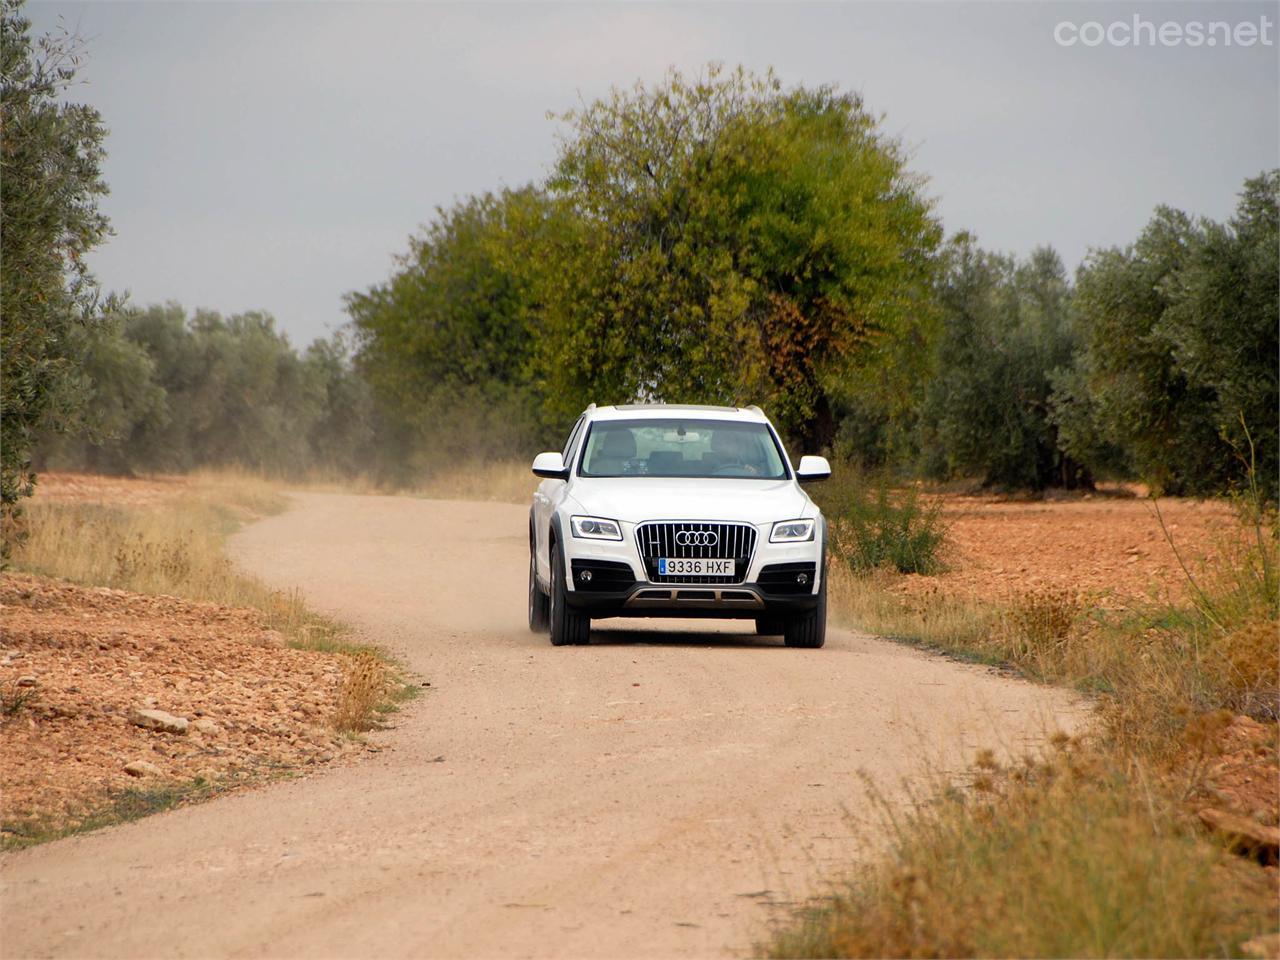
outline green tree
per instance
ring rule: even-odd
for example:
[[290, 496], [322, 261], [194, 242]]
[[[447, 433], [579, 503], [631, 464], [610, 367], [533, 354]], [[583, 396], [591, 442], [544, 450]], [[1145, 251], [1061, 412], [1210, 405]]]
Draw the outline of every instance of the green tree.
[[343, 475], [372, 472], [378, 440], [369, 387], [354, 370], [346, 336], [314, 341], [300, 356], [266, 314], [253, 312], [225, 318], [209, 310], [189, 316], [179, 304], [119, 311], [113, 322], [75, 333], [75, 357], [81, 389], [90, 402], [76, 433], [45, 434], [39, 448], [41, 462], [49, 466], [119, 473], [142, 471], [184, 471], [203, 466], [238, 466], [269, 473], [298, 476], [317, 469]]
[[4, 0], [0, 8], [0, 308], [0, 505], [5, 521], [4, 550], [7, 555], [18, 501], [32, 492], [31, 448], [36, 430], [48, 419], [65, 419], [75, 413], [76, 399], [68, 389], [73, 371], [69, 353], [72, 328], [100, 317], [99, 288], [86, 266], [85, 255], [109, 232], [108, 222], [96, 204], [107, 189], [100, 174], [106, 130], [96, 109], [62, 100], [78, 69], [80, 42], [69, 34], [33, 38], [19, 2]]
[[71, 331], [79, 393], [87, 399], [76, 431], [47, 431], [38, 446], [38, 461], [47, 467], [126, 475], [151, 466], [138, 456], [137, 438], [163, 429], [169, 419], [167, 392], [156, 382], [156, 364], [145, 348], [125, 336], [118, 316], [109, 322]]
[[1069, 316], [1070, 289], [1060, 257], [1049, 248], [1038, 248], [1025, 263], [979, 250], [970, 238], [962, 235], [951, 246], [946, 257], [947, 269], [936, 288], [943, 330], [936, 347], [936, 375], [929, 385], [924, 413], [927, 465], [933, 474], [978, 476], [988, 485], [1039, 490], [1049, 486], [1090, 485], [1092, 478], [1080, 464], [1059, 450], [1057, 425], [1049, 414], [1055, 374], [1071, 368], [1076, 340]]
[[340, 332], [331, 338], [315, 340], [306, 350], [303, 361], [309, 372], [308, 379], [321, 385], [323, 390], [322, 412], [312, 425], [309, 442], [311, 463], [317, 468], [341, 476], [354, 476], [371, 472], [377, 465], [378, 440], [373, 397], [369, 386], [353, 367], [350, 344], [346, 335]]
[[1073, 359], [1072, 365], [1054, 370], [1051, 374], [1052, 391], [1049, 398], [1050, 419], [1057, 431], [1059, 449], [1072, 459], [1080, 463], [1094, 478], [1131, 479], [1134, 473], [1128, 451], [1110, 436], [1102, 425], [1100, 398], [1090, 389], [1089, 355], [1082, 350]]
[[938, 361], [935, 346], [940, 335], [940, 313], [930, 291], [922, 291], [907, 318], [891, 336], [874, 338], [842, 375], [831, 384], [837, 430], [834, 452], [841, 461], [905, 476], [913, 473], [921, 460], [926, 424], [921, 420], [927, 388], [935, 377]]
[[1135, 472], [1156, 488], [1171, 494], [1207, 492], [1222, 484], [1225, 465], [1214, 419], [1212, 393], [1189, 381], [1175, 361], [1171, 344], [1159, 324], [1170, 304], [1171, 280], [1180, 273], [1199, 238], [1196, 224], [1183, 213], [1162, 207], [1134, 245], [1125, 250], [1113, 249], [1093, 252], [1077, 276], [1077, 307], [1085, 338], [1084, 368], [1096, 407], [1100, 434], [1125, 451]]
[[196, 466], [233, 464], [268, 473], [285, 474], [304, 472], [310, 465], [309, 436], [324, 406], [324, 386], [313, 370], [308, 370], [284, 334], [275, 330], [273, 317], [258, 311], [224, 317], [215, 312], [200, 310], [189, 321], [197, 367], [183, 394], [170, 393], [172, 406], [185, 406], [191, 455]]
[[1162, 206], [1132, 246], [1095, 252], [1079, 271], [1076, 308], [1084, 339], [1079, 378], [1063, 388], [1077, 398], [1087, 393], [1086, 416], [1062, 416], [1064, 446], [1075, 455], [1087, 459], [1101, 442], [1122, 451], [1136, 474], [1162, 493], [1203, 495], [1227, 491], [1243, 482], [1248, 429], [1257, 454], [1259, 479], [1270, 496], [1276, 496], [1277, 480], [1277, 278], [1280, 274], [1280, 233], [1277, 229], [1277, 194], [1280, 177], [1275, 171], [1247, 181], [1234, 219], [1224, 226]]
[[121, 326], [121, 335], [142, 349], [154, 364], [153, 379], [166, 395], [167, 415], [162, 419], [145, 422], [129, 436], [130, 469], [183, 472], [194, 468], [198, 461], [193, 445], [194, 425], [206, 417], [192, 400], [196, 384], [207, 375], [207, 370], [187, 321], [186, 311], [180, 304], [170, 303], [125, 311]]
[[1229, 466], [1231, 483], [1238, 483], [1252, 441], [1259, 481], [1274, 500], [1280, 480], [1278, 417], [1277, 362], [1280, 353], [1280, 298], [1277, 294], [1280, 263], [1280, 171], [1272, 171], [1246, 181], [1234, 218], [1226, 225], [1204, 222], [1184, 268], [1170, 279], [1168, 294], [1171, 302], [1156, 328], [1170, 345], [1176, 366], [1189, 383], [1214, 396], [1213, 422], [1222, 441], [1236, 453], [1235, 457], [1220, 449]]
[[132, 469], [183, 471], [204, 466], [236, 465], [269, 473], [298, 474], [308, 470], [313, 463], [312, 432], [326, 413], [327, 375], [319, 364], [308, 363], [275, 328], [273, 317], [259, 311], [225, 317], [214, 311], [200, 310], [189, 316], [179, 304], [171, 303], [125, 312], [121, 329], [124, 339], [143, 351], [153, 366], [153, 381], [166, 397], [166, 416], [144, 420], [121, 439], [120, 455]]
[[549, 217], [549, 202], [534, 188], [471, 197], [444, 211], [414, 239], [391, 280], [346, 298], [355, 338], [357, 367], [371, 387], [392, 446], [391, 457], [407, 473], [427, 469], [441, 457], [496, 457], [524, 451], [539, 434], [538, 403], [531, 366], [541, 270], [536, 239]]
[[622, 401], [637, 398], [714, 402], [766, 402], [786, 431], [811, 450], [830, 446], [835, 435], [833, 396], [843, 373], [879, 337], [893, 337], [908, 320], [914, 291], [927, 280], [939, 233], [919, 180], [907, 171], [902, 153], [857, 96], [827, 89], [784, 91], [775, 77], [712, 69], [695, 81], [674, 72], [656, 89], [639, 85], [561, 117], [570, 127], [550, 187], [579, 219], [571, 268], [578, 282], [553, 284], [546, 300], [547, 336], [542, 358], [549, 394]]

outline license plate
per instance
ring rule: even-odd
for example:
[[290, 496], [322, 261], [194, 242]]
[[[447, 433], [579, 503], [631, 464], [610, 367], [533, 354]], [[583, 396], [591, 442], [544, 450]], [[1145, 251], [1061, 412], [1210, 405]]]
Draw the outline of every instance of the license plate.
[[734, 559], [697, 559], [659, 558], [658, 563], [658, 574], [664, 576], [732, 576], [734, 572]]

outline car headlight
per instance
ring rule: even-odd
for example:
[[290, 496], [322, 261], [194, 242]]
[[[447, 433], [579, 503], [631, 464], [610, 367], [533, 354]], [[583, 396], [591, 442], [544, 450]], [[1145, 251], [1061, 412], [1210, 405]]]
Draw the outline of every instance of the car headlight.
[[615, 520], [586, 516], [574, 516], [570, 518], [573, 536], [581, 538], [618, 541], [623, 539], [620, 524]]
[[813, 539], [815, 521], [810, 519], [777, 522], [773, 526], [769, 541], [775, 543], [808, 541]]

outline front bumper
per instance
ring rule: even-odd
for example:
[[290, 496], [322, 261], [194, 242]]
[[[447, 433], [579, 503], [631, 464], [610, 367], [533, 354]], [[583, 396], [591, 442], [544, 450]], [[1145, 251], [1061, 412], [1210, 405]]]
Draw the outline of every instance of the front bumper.
[[783, 595], [767, 593], [756, 584], [724, 585], [684, 585], [637, 583], [625, 590], [604, 592], [578, 590], [567, 595], [568, 604], [595, 618], [620, 617], [707, 618], [747, 619], [768, 616], [784, 616], [812, 610], [818, 603], [818, 595]]
[[567, 536], [563, 541], [568, 579], [567, 603], [594, 618], [640, 617], [746, 618], [784, 616], [812, 610], [818, 603], [823, 567], [825, 530], [820, 525], [814, 540], [801, 543], [773, 544], [767, 540], [771, 525], [759, 527], [755, 550], [742, 583], [687, 584], [649, 581], [635, 538], [633, 525], [625, 524], [623, 541], [599, 541]]

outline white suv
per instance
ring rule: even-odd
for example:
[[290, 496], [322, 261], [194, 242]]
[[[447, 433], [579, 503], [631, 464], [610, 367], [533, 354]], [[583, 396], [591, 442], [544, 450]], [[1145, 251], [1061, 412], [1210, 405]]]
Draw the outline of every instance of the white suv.
[[535, 632], [549, 631], [553, 645], [588, 643], [592, 618], [645, 616], [754, 619], [758, 634], [783, 635], [788, 646], [817, 648], [824, 644], [826, 623], [825, 524], [820, 511], [799, 484], [829, 478], [830, 466], [823, 457], [803, 456], [794, 471], [773, 426], [759, 409], [654, 404], [597, 408], [594, 404], [579, 417], [562, 451], [542, 453], [533, 461], [533, 472], [544, 480], [535, 492], [530, 516], [529, 625]]

